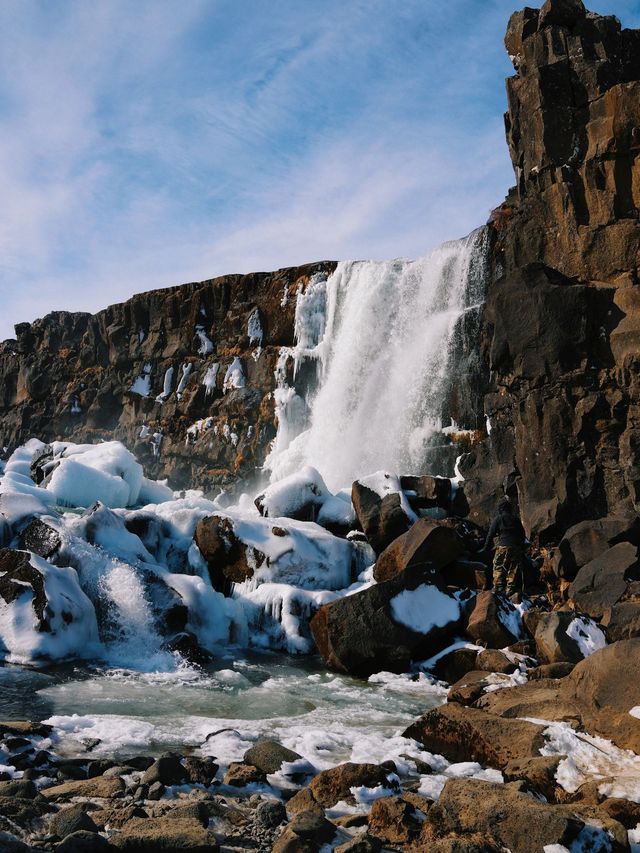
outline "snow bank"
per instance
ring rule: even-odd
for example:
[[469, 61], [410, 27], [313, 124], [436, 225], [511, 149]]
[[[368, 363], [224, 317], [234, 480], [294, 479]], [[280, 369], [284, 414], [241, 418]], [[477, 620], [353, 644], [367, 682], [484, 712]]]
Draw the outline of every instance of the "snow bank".
[[98, 632], [96, 618], [92, 603], [80, 588], [77, 572], [73, 568], [52, 566], [40, 557], [30, 554], [30, 563], [43, 577], [46, 600], [46, 622], [40, 624], [33, 607], [34, 590], [30, 585], [22, 581], [18, 582], [25, 590], [12, 602], [5, 602], [0, 596], [0, 651], [7, 661], [15, 663], [29, 663], [40, 660], [59, 661], [75, 658], [94, 658], [99, 652]]
[[296, 473], [278, 482], [271, 484], [258, 499], [262, 514], [271, 518], [286, 517], [294, 517], [303, 509], [311, 506], [319, 508], [332, 496], [318, 471], [314, 468], [307, 466]]
[[98, 500], [110, 507], [125, 507], [137, 504], [143, 483], [143, 469], [134, 456], [120, 442], [112, 441], [97, 445], [81, 445], [53, 443], [54, 460], [59, 462], [46, 486], [47, 490], [54, 495], [58, 504], [73, 507], [87, 507]]

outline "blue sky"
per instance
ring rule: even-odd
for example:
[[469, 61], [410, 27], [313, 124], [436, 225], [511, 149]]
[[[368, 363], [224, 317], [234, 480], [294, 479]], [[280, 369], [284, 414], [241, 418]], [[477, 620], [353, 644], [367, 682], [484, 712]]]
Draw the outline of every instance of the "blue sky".
[[[0, 340], [13, 334], [13, 323], [36, 318], [53, 309], [94, 310], [143, 290], [235, 272], [270, 269], [325, 258], [378, 258], [421, 255], [445, 239], [461, 236], [486, 220], [489, 210], [501, 201], [513, 179], [503, 132], [504, 77], [512, 72], [501, 41], [514, 0], [232, 0], [0, 0]], [[591, 9], [618, 15], [625, 26], [640, 26], [640, 2], [593, 0]]]

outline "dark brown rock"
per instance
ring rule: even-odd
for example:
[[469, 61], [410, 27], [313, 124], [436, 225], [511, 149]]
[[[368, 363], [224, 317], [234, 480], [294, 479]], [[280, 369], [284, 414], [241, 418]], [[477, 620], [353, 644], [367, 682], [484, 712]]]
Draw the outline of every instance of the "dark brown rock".
[[[549, 613], [540, 613], [537, 622], [534, 637], [540, 662], [546, 664], [566, 662], [575, 664], [585, 657], [577, 641], [568, 635], [567, 631], [577, 617], [573, 611], [554, 611]], [[576, 625], [589, 624], [591, 620], [579, 618]], [[594, 631], [599, 629], [592, 623]]]
[[634, 601], [615, 604], [604, 611], [600, 624], [605, 629], [609, 642], [615, 642], [640, 636], [640, 602]]
[[428, 712], [406, 730], [403, 735], [418, 740], [428, 751], [443, 755], [452, 762], [465, 761], [474, 761], [500, 769], [513, 760], [524, 760], [537, 755], [545, 742], [542, 733], [544, 727], [524, 720], [501, 718], [488, 712], [455, 704], [448, 704]]
[[605, 612], [619, 602], [627, 591], [629, 582], [640, 579], [640, 564], [638, 560], [637, 547], [630, 543], [619, 543], [582, 567], [569, 589], [569, 595], [578, 609], [596, 618], [601, 618]]
[[46, 559], [53, 557], [59, 549], [61, 544], [60, 533], [40, 519], [33, 519], [20, 534], [19, 539], [20, 549], [34, 553]]
[[374, 491], [358, 481], [352, 485], [352, 500], [357, 519], [364, 533], [376, 554], [381, 554], [388, 545], [408, 530], [411, 525], [411, 521], [401, 506], [400, 496], [395, 492], [381, 497]]
[[224, 784], [238, 787], [242, 787], [255, 782], [266, 782], [266, 774], [254, 766], [238, 762], [232, 762], [229, 766], [223, 780]]
[[299, 754], [283, 746], [276, 741], [270, 740], [259, 741], [244, 754], [244, 761], [248, 764], [253, 765], [266, 774], [272, 774], [278, 772], [281, 768], [284, 762], [293, 762], [301, 758]]
[[379, 557], [374, 568], [374, 578], [379, 582], [390, 580], [405, 572], [419, 572], [427, 568], [441, 569], [457, 560], [464, 551], [464, 542], [452, 525], [426, 518], [417, 521], [407, 532], [395, 539], [383, 552]]
[[253, 548], [244, 544], [235, 534], [232, 520], [222, 516], [209, 516], [199, 521], [195, 533], [195, 541], [208, 565], [212, 585], [217, 591], [228, 593], [232, 583], [239, 583], [252, 577], [255, 566], [260, 565], [266, 556]]
[[[458, 618], [441, 626], [431, 625], [426, 633], [418, 633], [395, 620], [392, 610], [392, 600], [404, 591], [403, 577], [378, 583], [361, 591], [320, 607], [310, 622], [310, 627], [319, 652], [329, 667], [361, 678], [383, 670], [394, 672], [405, 672], [411, 660], [432, 655], [449, 644], [459, 624]], [[457, 612], [461, 615], [460, 607], [456, 607]]]
[[374, 764], [365, 764], [345, 763], [321, 772], [309, 783], [309, 789], [317, 803], [326, 808], [333, 807], [338, 801], [355, 802], [350, 788], [359, 786], [374, 787], [381, 786], [388, 787], [392, 786], [388, 779], [390, 769]]
[[393, 796], [376, 799], [371, 808], [368, 820], [369, 834], [383, 842], [384, 845], [394, 848], [398, 846], [408, 845], [413, 842], [419, 837], [424, 816], [417, 813], [415, 807], [402, 798]]
[[560, 542], [558, 548], [558, 556], [555, 569], [559, 577], [569, 580], [573, 580], [580, 569], [585, 565], [598, 557], [615, 545], [626, 540], [636, 545], [640, 544], [638, 540], [639, 534], [637, 523], [630, 524], [628, 519], [622, 518], [602, 518], [580, 522], [567, 530]]
[[151, 785], [158, 782], [165, 786], [178, 785], [184, 783], [187, 778], [187, 772], [181, 761], [179, 756], [174, 754], [167, 754], [157, 759], [144, 773], [142, 777], [142, 784]]
[[[461, 837], [478, 835], [483, 836], [500, 849], [506, 848], [515, 853], [527, 853], [554, 845], [571, 846], [581, 835], [587, 821], [573, 812], [571, 807], [544, 803], [521, 790], [518, 782], [501, 785], [475, 780], [454, 779], [447, 782], [438, 801], [429, 811], [421, 838], [424, 849], [432, 849], [428, 844], [448, 836]], [[627, 849], [626, 831], [620, 824], [605, 817], [595, 832], [600, 833], [602, 849], [608, 845], [620, 853]]]
[[475, 669], [498, 673], [509, 674], [513, 673], [518, 667], [516, 663], [512, 660], [502, 651], [495, 649], [486, 649], [478, 653], [475, 663]]
[[488, 590], [477, 594], [467, 625], [467, 635], [475, 642], [486, 645], [492, 648], [503, 648], [515, 642], [518, 638], [510, 629], [513, 617], [518, 618], [517, 613], [513, 605], [504, 598]]

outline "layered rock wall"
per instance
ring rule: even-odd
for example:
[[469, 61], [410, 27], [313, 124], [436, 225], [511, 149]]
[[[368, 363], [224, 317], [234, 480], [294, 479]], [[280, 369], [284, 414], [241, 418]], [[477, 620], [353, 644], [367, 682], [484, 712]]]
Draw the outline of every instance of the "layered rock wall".
[[328, 262], [274, 272], [232, 276], [141, 294], [94, 315], [59, 312], [16, 327], [17, 340], [0, 343], [0, 447], [14, 447], [34, 435], [46, 441], [57, 439], [89, 442], [117, 438], [133, 449], [151, 477], [169, 477], [174, 488], [198, 486], [207, 489], [249, 477], [261, 466], [276, 429], [272, 395], [276, 362], [281, 347], [293, 344], [296, 292], [316, 273], [331, 273], [336, 265]]
[[609, 515], [634, 516], [640, 505], [640, 289], [637, 282], [640, 247], [640, 31], [622, 29], [618, 19], [588, 13], [579, 0], [549, 0], [541, 10], [527, 8], [511, 16], [505, 42], [517, 73], [507, 81], [506, 133], [517, 184], [492, 216], [493, 270], [484, 316], [481, 345], [491, 388], [484, 401], [491, 434], [462, 462], [475, 519], [485, 521], [504, 483], [518, 498], [527, 531], [547, 542], [579, 520]]

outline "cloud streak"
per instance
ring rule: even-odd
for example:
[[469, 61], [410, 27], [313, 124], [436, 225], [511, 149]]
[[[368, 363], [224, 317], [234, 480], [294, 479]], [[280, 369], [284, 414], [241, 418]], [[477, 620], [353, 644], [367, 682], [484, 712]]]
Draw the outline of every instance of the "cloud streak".
[[[482, 223], [513, 181], [501, 124], [505, 99], [502, 78], [511, 71], [501, 42], [513, 0], [451, 0], [449, 4], [411, 0], [392, 5], [385, 0], [329, 0], [315, 5], [298, 1], [168, 0], [69, 0], [54, 7], [41, 0], [0, 5], [0, 339], [11, 335], [13, 324], [57, 309], [94, 310], [143, 290], [230, 272], [266, 269], [323, 258], [415, 256]], [[627, 1], [614, 3], [626, 25], [639, 25], [640, 14]], [[597, 11], [612, 12], [613, 0], [601, 0]]]

